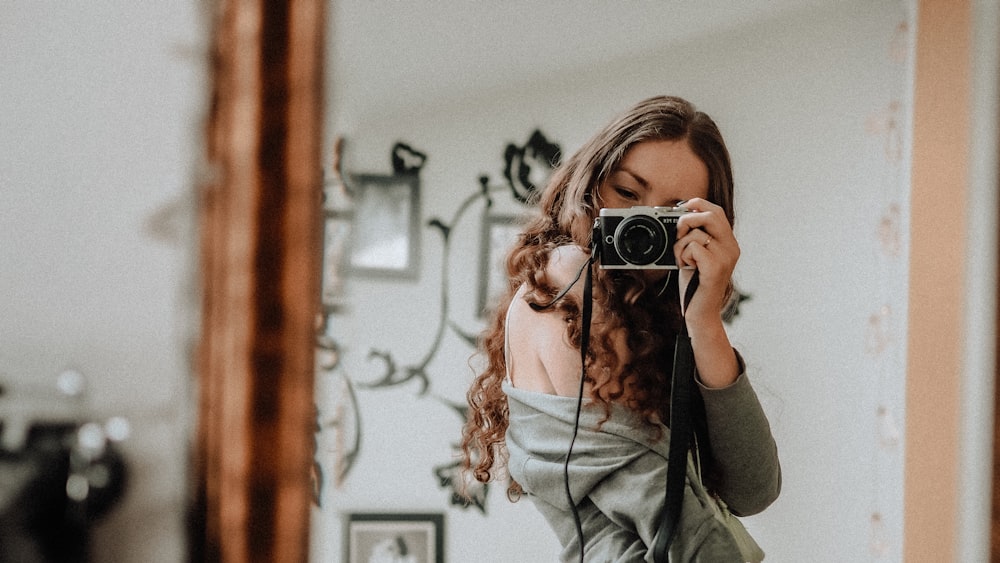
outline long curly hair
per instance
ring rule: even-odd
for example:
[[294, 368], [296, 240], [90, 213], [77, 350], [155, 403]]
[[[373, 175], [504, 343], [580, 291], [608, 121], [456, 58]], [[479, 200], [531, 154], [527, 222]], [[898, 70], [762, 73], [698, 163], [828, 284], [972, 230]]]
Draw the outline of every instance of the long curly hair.
[[[486, 362], [467, 393], [469, 407], [461, 444], [464, 466], [476, 480], [486, 483], [506, 475], [505, 435], [510, 421], [507, 398], [500, 387], [507, 373], [504, 351], [506, 312], [520, 286], [527, 285], [526, 301], [540, 304], [549, 302], [561, 288], [551, 287], [544, 275], [552, 250], [564, 245], [590, 248], [593, 224], [599, 212], [598, 188], [616, 170], [628, 150], [637, 143], [653, 140], [685, 140], [707, 167], [709, 179], [708, 200], [722, 207], [731, 225], [735, 222], [732, 169], [729, 154], [715, 121], [682, 98], [659, 95], [640, 102], [609, 123], [556, 169], [537, 201], [537, 207], [505, 261], [508, 282], [480, 339], [478, 352]], [[590, 386], [590, 398], [609, 414], [612, 402], [626, 405], [648, 421], [666, 420], [669, 397], [669, 367], [675, 334], [682, 323], [675, 275], [666, 290], [648, 288], [642, 277], [629, 270], [603, 270], [595, 263], [592, 267], [595, 311], [601, 311], [601, 322], [592, 325], [585, 376]], [[581, 341], [580, 300], [570, 294], [552, 306], [565, 318], [570, 343], [579, 348]], [[612, 336], [624, 333], [629, 353], [628, 359], [616, 355]], [[511, 479], [507, 496], [514, 501], [524, 491]]]

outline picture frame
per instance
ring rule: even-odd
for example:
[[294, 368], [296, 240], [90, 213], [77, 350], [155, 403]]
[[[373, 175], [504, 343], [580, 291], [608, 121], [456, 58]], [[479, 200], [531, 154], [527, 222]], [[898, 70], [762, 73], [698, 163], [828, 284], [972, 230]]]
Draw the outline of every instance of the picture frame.
[[504, 260], [508, 251], [520, 233], [522, 226], [520, 217], [516, 215], [500, 214], [495, 215], [485, 214], [482, 223], [482, 230], [480, 238], [480, 274], [477, 309], [479, 318], [484, 316], [506, 282], [506, 274], [504, 264]]
[[405, 561], [409, 563], [444, 563], [444, 513], [349, 513], [347, 517], [345, 529], [345, 549], [344, 562], [349, 563], [365, 563], [387, 561]]
[[321, 255], [321, 303], [326, 314], [337, 312], [343, 308], [345, 296], [344, 286], [345, 278], [345, 254], [348, 246], [353, 218], [353, 205], [345, 184], [339, 174], [325, 174], [323, 189], [323, 215]]
[[419, 247], [420, 182], [418, 174], [390, 175], [368, 174], [351, 175], [348, 185], [351, 197], [353, 216], [350, 239], [346, 253], [345, 269], [348, 274], [373, 277], [404, 279], [415, 279], [418, 274]]
[[321, 302], [325, 312], [331, 313], [339, 311], [344, 305], [345, 294], [344, 287], [344, 254], [346, 250], [352, 221], [349, 217], [334, 215], [328, 215], [324, 217], [323, 230], [321, 293]]

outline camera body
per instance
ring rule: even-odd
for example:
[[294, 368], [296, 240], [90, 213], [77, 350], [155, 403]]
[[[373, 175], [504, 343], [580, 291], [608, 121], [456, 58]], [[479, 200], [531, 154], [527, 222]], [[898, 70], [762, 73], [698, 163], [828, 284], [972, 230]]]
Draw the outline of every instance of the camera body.
[[661, 207], [635, 206], [628, 208], [602, 208], [595, 223], [594, 236], [598, 238], [601, 268], [610, 269], [677, 269], [673, 248], [676, 238], [676, 226], [679, 218], [690, 211], [682, 207]]

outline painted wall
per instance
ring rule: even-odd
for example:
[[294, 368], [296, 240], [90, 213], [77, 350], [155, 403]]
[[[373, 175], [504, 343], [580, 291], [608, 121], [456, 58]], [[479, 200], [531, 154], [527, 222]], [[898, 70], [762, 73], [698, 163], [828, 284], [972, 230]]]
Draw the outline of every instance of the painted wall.
[[[460, 93], [439, 103], [380, 113], [333, 76], [328, 134], [346, 137], [345, 171], [390, 173], [389, 151], [396, 141], [405, 141], [429, 155], [422, 172], [421, 217], [452, 223], [463, 199], [475, 195], [482, 173], [500, 185], [506, 143], [523, 143], [535, 127], [571, 152], [618, 110], [650, 94], [673, 93], [687, 97], [716, 118], [731, 147], [737, 182], [737, 233], [744, 251], [735, 277], [739, 287], [751, 296], [731, 328], [732, 339], [749, 360], [749, 374], [769, 414], [785, 468], [783, 496], [764, 513], [745, 522], [775, 561], [901, 560], [907, 269], [909, 121], [912, 24], [906, 3], [842, 2], [671, 45], [628, 60], [605, 60], [527, 83], [511, 79], [509, 88]], [[337, 561], [343, 547], [342, 516], [352, 512], [445, 512], [447, 555], [453, 561], [552, 560], [559, 548], [529, 501], [508, 504], [499, 485], [491, 489], [486, 512], [451, 507], [433, 469], [452, 460], [461, 422], [448, 404], [461, 402], [472, 373], [462, 332], [476, 333], [483, 326], [477, 312], [480, 200], [455, 223], [447, 250], [435, 228], [422, 227], [420, 277], [411, 281], [348, 277], [344, 311], [331, 317], [329, 334], [342, 345], [338, 369], [316, 375], [320, 415], [320, 461], [330, 477], [355, 446], [345, 414], [358, 412], [362, 441], [347, 477], [327, 480], [316, 515], [313, 542], [316, 561]], [[382, 376], [384, 364], [369, 353], [388, 352], [400, 367], [426, 364], [427, 392], [416, 378], [391, 387], [365, 388]], [[447, 327], [439, 347], [433, 342], [441, 320], [443, 279], [447, 294]], [[496, 213], [516, 208], [505, 195], [496, 196]]]
[[119, 504], [96, 527], [93, 546], [96, 561], [183, 561], [187, 432], [191, 424], [189, 353], [194, 331], [193, 263], [196, 258], [191, 195], [193, 176], [200, 151], [200, 121], [206, 97], [203, 46], [208, 33], [199, 2], [37, 2], [4, 0], [0, 6], [0, 246], [0, 382], [9, 392], [0, 398], [0, 420], [9, 424], [14, 413], [27, 411], [32, 421], [43, 422], [66, 406], [55, 393], [56, 376], [68, 366], [80, 370], [88, 380], [83, 402], [67, 407], [75, 417], [101, 422], [118, 415], [130, 421], [131, 435], [121, 444], [129, 473], [128, 489]]
[[[984, 561], [990, 558], [990, 488], [993, 477], [993, 449], [997, 319], [997, 150], [998, 24], [1000, 16], [996, 2], [921, 0], [918, 4], [918, 40], [915, 53], [914, 120], [911, 196], [910, 311], [907, 400], [909, 414], [906, 433], [920, 438], [911, 441], [906, 453], [906, 561]], [[955, 232], [954, 238], [940, 235]], [[943, 210], [941, 200], [950, 202]]]

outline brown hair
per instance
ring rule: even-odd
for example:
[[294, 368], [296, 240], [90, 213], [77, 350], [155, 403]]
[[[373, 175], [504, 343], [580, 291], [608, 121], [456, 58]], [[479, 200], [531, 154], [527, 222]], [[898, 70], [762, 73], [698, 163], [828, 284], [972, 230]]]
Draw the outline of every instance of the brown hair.
[[[482, 483], [504, 474], [504, 440], [509, 421], [507, 399], [500, 386], [506, 374], [504, 339], [506, 311], [519, 287], [528, 284], [526, 299], [534, 303], [547, 302], [559, 290], [546, 284], [544, 273], [552, 249], [568, 244], [589, 248], [593, 224], [599, 210], [594, 201], [600, 185], [616, 170], [629, 148], [643, 141], [684, 139], [709, 170], [708, 200], [722, 207], [731, 225], [734, 221], [732, 163], [720, 132], [713, 120], [680, 97], [657, 96], [638, 103], [607, 125], [557, 168], [538, 200], [537, 215], [526, 225], [519, 240], [506, 258], [508, 284], [480, 340], [480, 354], [485, 357], [485, 367], [475, 378], [467, 394], [469, 409], [462, 444], [465, 467]], [[648, 289], [642, 278], [626, 270], [603, 270], [593, 265], [595, 310], [603, 311], [603, 322], [592, 327], [586, 373], [592, 399], [610, 412], [610, 403], [618, 402], [636, 410], [647, 421], [659, 420], [669, 402], [669, 379], [662, 366], [668, 365], [674, 336], [681, 321], [676, 286], [661, 299]], [[554, 305], [567, 321], [569, 341], [580, 346], [580, 304], [571, 294]], [[618, 358], [611, 343], [611, 334], [624, 331], [631, 357], [625, 362]], [[507, 495], [513, 498], [521, 493], [520, 485], [512, 481]]]

